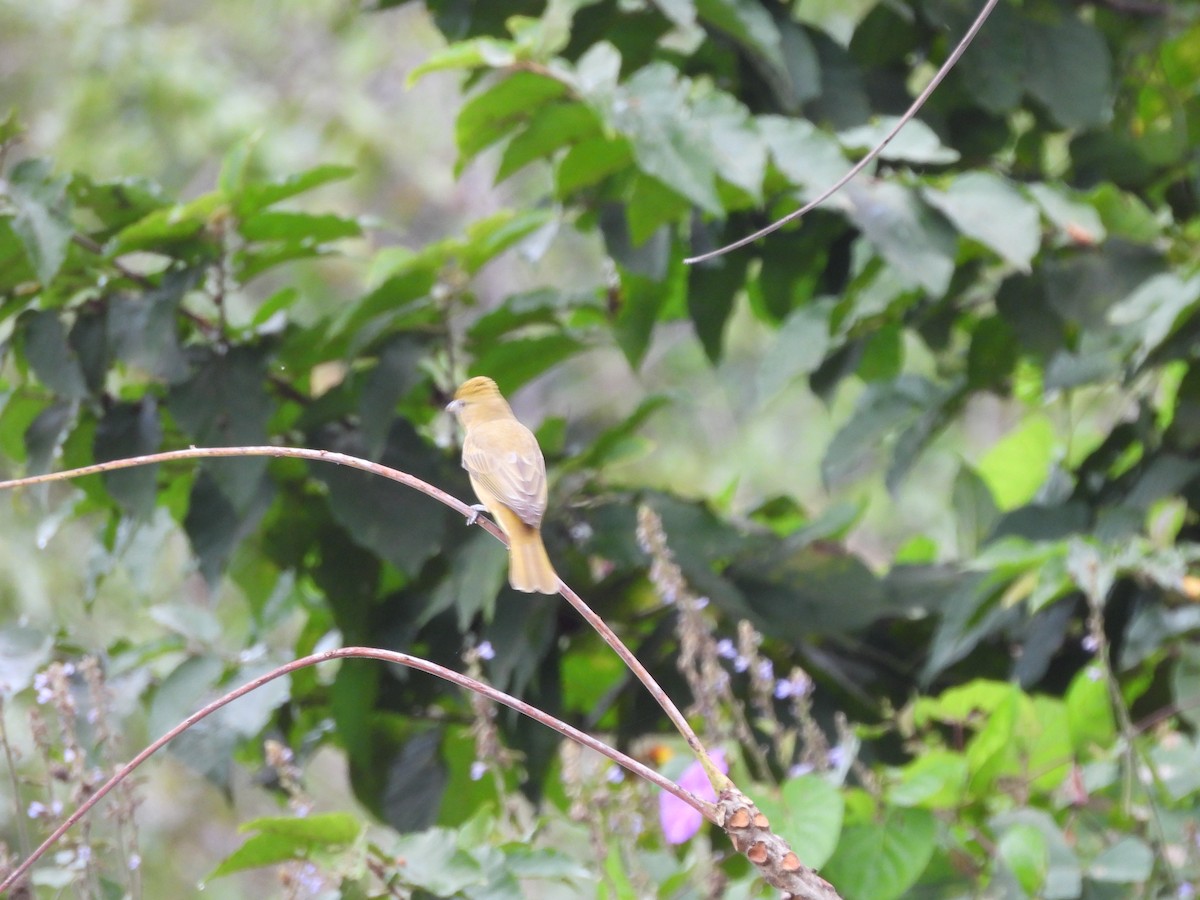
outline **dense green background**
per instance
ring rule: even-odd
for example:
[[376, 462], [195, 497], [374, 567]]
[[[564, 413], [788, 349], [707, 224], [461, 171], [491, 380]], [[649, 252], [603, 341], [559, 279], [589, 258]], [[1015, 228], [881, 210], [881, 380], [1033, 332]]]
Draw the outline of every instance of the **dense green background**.
[[[443, 402], [467, 374], [493, 375], [543, 442], [552, 481], [545, 539], [561, 574], [623, 634], [681, 703], [676, 617], [634, 536], [638, 503], [657, 510], [683, 573], [721, 638], [752, 622], [778, 674], [800, 665], [815, 682], [809, 718], [784, 704], [751, 722], [772, 766], [734, 768], [749, 792], [782, 806], [783, 832], [849, 898], [1183, 896], [1200, 867], [1195, 849], [1200, 671], [1196, 530], [1200, 493], [1200, 4], [1002, 2], [955, 72], [870, 171], [801, 222], [751, 247], [691, 268], [681, 260], [742, 236], [821, 191], [886, 132], [970, 23], [979, 3], [710, 0], [410, 4], [69, 2], [0, 4], [0, 111], [10, 107], [0, 187], [1, 450], [13, 475], [190, 445], [278, 443], [333, 449], [383, 461], [468, 498]], [[464, 646], [487, 639], [497, 653], [484, 669], [495, 685], [627, 745], [666, 729], [650, 704], [560, 601], [509, 593], [501, 548], [428, 499], [341, 469], [261, 459], [144, 469], [16, 495], [2, 521], [5, 711], [19, 745], [34, 672], [52, 658], [101, 657], [133, 750], [212, 694], [315, 647], [369, 643], [461, 667]], [[466, 882], [407, 879], [439, 895], [500, 896], [539, 867], [570, 897], [599, 865], [585, 834], [567, 823], [556, 736], [513, 716], [498, 719], [506, 742], [524, 755], [505, 786], [521, 792], [526, 829], [495, 813], [495, 784], [472, 784], [468, 699], [427, 679], [351, 664], [279, 685], [180, 745], [143, 788], [147, 893], [187, 891], [240, 841], [233, 823], [279, 807], [258, 780], [264, 736], [289, 744], [324, 808], [414, 831], [439, 823], [457, 833], [372, 839], [416, 857], [461, 841]], [[711, 854], [664, 852], [652, 823], [640, 840], [593, 821], [612, 846], [602, 893], [700, 896]], [[367, 882], [353, 816], [287, 845], [317, 854], [329, 889], [359, 897]], [[262, 873], [215, 879], [210, 896], [243, 896], [273, 883]], [[11, 844], [38, 777], [25, 769], [19, 797], [0, 810]], [[753, 877], [731, 860], [729, 896], [753, 895]], [[44, 880], [77, 878], [63, 861]]]

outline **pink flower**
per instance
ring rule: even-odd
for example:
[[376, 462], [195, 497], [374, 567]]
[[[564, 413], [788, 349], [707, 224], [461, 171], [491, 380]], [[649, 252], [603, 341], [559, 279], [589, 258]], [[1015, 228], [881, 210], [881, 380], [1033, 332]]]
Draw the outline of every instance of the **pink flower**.
[[[679, 844], [687, 841], [697, 833], [704, 821], [702, 814], [672, 794], [664, 792], [659, 797], [660, 820], [667, 842], [671, 844]], [[716, 795], [699, 761], [695, 761], [686, 768], [678, 780], [678, 784], [705, 801], [716, 802]], [[728, 764], [722, 750], [711, 753], [711, 758], [721, 772], [728, 774]]]

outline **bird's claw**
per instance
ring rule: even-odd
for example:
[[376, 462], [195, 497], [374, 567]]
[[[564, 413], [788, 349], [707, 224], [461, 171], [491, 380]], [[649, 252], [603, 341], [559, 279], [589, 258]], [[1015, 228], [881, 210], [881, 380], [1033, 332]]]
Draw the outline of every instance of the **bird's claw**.
[[477, 523], [481, 513], [486, 512], [487, 508], [482, 504], [475, 504], [470, 507], [471, 511], [466, 520], [466, 525], [471, 526]]

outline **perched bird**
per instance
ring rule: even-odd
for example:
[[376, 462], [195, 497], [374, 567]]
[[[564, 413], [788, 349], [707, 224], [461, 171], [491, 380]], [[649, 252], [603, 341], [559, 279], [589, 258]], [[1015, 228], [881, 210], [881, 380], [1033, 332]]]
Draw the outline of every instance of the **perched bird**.
[[547, 483], [544, 459], [534, 434], [518, 421], [493, 380], [486, 377], [474, 377], [461, 384], [447, 409], [457, 415], [464, 428], [462, 463], [483, 506], [509, 538], [510, 585], [518, 591], [551, 594], [558, 593], [558, 578], [546, 552], [539, 528], [547, 505]]

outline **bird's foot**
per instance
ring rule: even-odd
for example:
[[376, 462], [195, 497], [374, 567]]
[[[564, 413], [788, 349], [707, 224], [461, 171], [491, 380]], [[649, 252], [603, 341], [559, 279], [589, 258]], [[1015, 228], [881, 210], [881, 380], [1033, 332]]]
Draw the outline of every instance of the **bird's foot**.
[[468, 516], [466, 520], [466, 525], [469, 526], [476, 524], [481, 514], [487, 511], [487, 507], [482, 504], [475, 504], [470, 507], [472, 511]]

